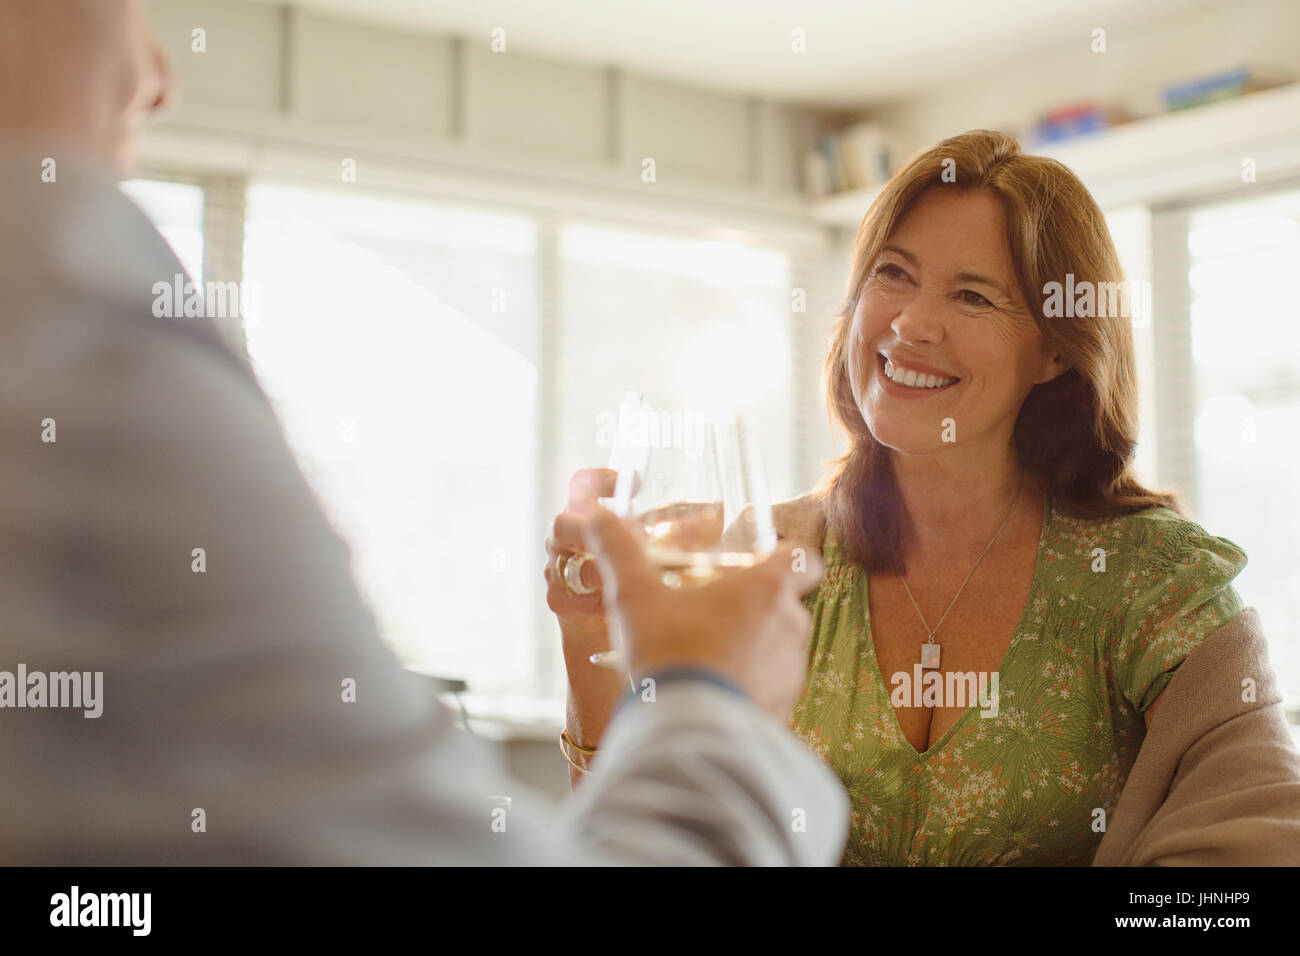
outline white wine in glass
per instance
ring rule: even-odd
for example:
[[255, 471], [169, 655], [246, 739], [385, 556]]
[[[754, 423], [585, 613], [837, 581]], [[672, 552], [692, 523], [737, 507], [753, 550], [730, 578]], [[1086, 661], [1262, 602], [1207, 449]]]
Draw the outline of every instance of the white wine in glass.
[[[777, 542], [760, 450], [743, 418], [733, 413], [717, 416], [655, 407], [632, 394], [620, 414], [617, 480], [611, 510], [633, 521], [643, 535], [647, 557], [658, 566], [664, 583], [675, 588], [701, 586], [729, 572], [753, 566], [768, 556]], [[608, 666], [622, 658], [615, 652], [597, 656]]]
[[706, 584], [730, 570], [752, 566], [766, 554], [750, 537], [740, 542], [726, 535], [726, 508], [723, 500], [688, 500], [653, 508], [636, 517], [646, 541], [645, 550], [648, 558], [660, 568], [664, 583], [674, 588]]

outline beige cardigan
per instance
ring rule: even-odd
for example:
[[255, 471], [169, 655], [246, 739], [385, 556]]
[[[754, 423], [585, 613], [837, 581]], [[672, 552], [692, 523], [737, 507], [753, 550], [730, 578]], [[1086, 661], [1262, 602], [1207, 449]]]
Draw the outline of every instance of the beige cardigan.
[[[1094, 859], [1093, 866], [1183, 865], [1205, 866], [1300, 865], [1300, 755], [1286, 725], [1276, 679], [1268, 663], [1267, 647], [1255, 609], [1249, 608], [1190, 653], [1161, 694], [1160, 703]], [[773, 516], [782, 542], [821, 552], [826, 519], [812, 495], [776, 505]], [[1243, 700], [1248, 677], [1254, 684], [1254, 700]]]

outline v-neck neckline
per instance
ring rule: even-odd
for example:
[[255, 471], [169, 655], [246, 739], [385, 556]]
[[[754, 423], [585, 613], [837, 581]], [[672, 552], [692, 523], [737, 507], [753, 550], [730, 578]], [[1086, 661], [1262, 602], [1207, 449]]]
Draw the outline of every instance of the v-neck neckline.
[[[866, 642], [871, 656], [877, 691], [881, 692], [897, 733], [910, 754], [923, 762], [943, 749], [979, 706], [978, 699], [967, 708], [940, 738], [923, 751], [917, 751], [904, 732], [881, 669], [872, 634], [869, 595], [869, 572], [861, 570], [862, 594]], [[1010, 642], [996, 671], [1000, 675], [1006, 672], [1019, 645], [1040, 588], [1044, 554], [1052, 518], [1049, 493], [1044, 492], [1041, 524], [1033, 575], [1027, 600]]]

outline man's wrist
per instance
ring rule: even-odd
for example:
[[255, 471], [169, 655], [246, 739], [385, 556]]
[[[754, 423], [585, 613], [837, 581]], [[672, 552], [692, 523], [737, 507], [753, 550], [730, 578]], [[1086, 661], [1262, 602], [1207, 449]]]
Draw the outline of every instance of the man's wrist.
[[638, 700], [654, 700], [647, 696], [647, 692], [657, 691], [659, 687], [675, 683], [690, 682], [709, 684], [746, 700], [752, 699], [741, 687], [719, 670], [701, 665], [669, 665], [652, 669], [632, 678], [632, 689], [620, 698], [613, 711], [616, 716], [626, 703]]
[[749, 695], [737, 684], [719, 670], [700, 665], [677, 665], [658, 668], [644, 676], [654, 681], [657, 686], [675, 681], [688, 680], [704, 681], [748, 699]]

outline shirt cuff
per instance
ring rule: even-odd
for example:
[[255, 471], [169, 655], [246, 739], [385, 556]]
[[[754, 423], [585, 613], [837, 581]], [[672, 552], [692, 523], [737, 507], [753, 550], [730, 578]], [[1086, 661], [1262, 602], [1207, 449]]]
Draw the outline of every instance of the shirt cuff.
[[[736, 695], [748, 701], [750, 696], [736, 684], [716, 671], [704, 667], [682, 666], [662, 669], [643, 676], [641, 680], [652, 679], [656, 688], [665, 684], [677, 681], [694, 681], [707, 683]], [[615, 714], [627, 704], [637, 700], [641, 692], [641, 687], [637, 687], [621, 697], [615, 708]]]

